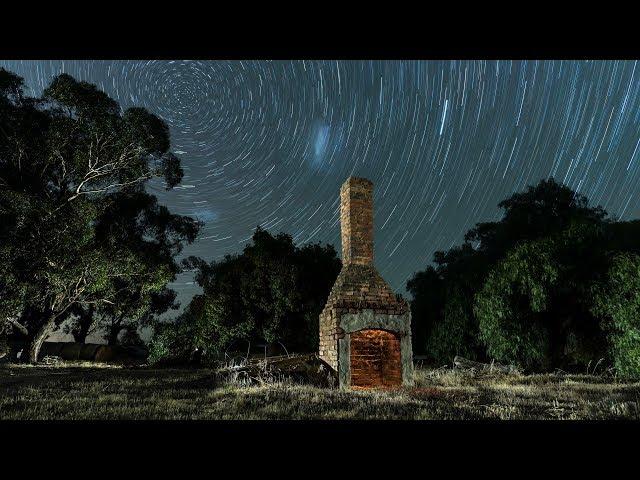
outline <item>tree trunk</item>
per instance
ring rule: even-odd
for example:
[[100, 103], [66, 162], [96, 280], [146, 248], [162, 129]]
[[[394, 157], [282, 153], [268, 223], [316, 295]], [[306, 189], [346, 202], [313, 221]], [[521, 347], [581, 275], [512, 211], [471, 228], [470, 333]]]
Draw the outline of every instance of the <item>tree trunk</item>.
[[30, 363], [37, 363], [40, 350], [42, 345], [53, 329], [55, 325], [55, 320], [56, 316], [53, 315], [40, 327], [31, 341], [29, 347], [29, 354], [28, 358]]
[[93, 325], [93, 322], [89, 323], [82, 323], [77, 330], [72, 331], [73, 338], [76, 343], [85, 343], [89, 333]]
[[118, 340], [118, 336], [121, 330], [121, 327], [117, 326], [119, 327], [110, 327], [109, 330], [107, 337], [107, 344], [111, 346], [112, 346], [116, 345]]
[[16, 320], [21, 317], [17, 316], [16, 318], [7, 318], [7, 321], [16, 328], [24, 335], [28, 335], [28, 330], [21, 324]]
[[75, 342], [80, 343], [85, 343], [88, 336], [89, 332], [93, 327], [95, 323], [94, 314], [94, 306], [91, 304], [86, 312], [82, 311], [79, 315], [77, 323], [77, 327], [72, 332], [73, 337]]
[[7, 336], [4, 332], [0, 332], [0, 359], [1, 359], [7, 355], [9, 351]]
[[75, 343], [82, 343], [82, 344], [86, 343], [86, 339], [88, 335], [89, 334], [85, 331], [77, 331], [72, 333]]

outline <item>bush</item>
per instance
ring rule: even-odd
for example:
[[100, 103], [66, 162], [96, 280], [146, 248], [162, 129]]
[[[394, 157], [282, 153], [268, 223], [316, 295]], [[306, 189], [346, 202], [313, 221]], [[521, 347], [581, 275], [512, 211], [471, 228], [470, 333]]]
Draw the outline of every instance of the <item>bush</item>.
[[459, 287], [451, 286], [447, 292], [443, 315], [440, 321], [434, 324], [426, 343], [428, 355], [440, 364], [450, 364], [456, 355], [472, 359], [477, 359], [481, 348], [477, 340], [478, 336], [478, 328], [470, 308], [470, 302]]
[[[549, 178], [499, 203], [505, 214], [500, 221], [479, 223], [466, 233], [462, 245], [434, 253], [434, 266], [416, 274], [406, 285], [413, 297], [412, 307], [416, 351], [427, 345], [427, 353], [448, 360], [453, 353], [466, 351], [535, 369], [576, 366], [599, 358], [603, 351], [602, 334], [598, 322], [590, 311], [591, 298], [587, 290], [599, 273], [603, 271], [600, 261], [608, 249], [640, 248], [637, 240], [640, 223], [609, 222], [602, 207], [590, 207], [587, 198]], [[465, 301], [450, 300], [450, 286], [453, 282], [461, 287]]]
[[148, 362], [153, 365], [166, 364], [176, 364], [188, 362], [189, 354], [188, 348], [179, 341], [184, 337], [178, 333], [179, 325], [175, 323], [156, 323], [153, 327], [153, 334], [149, 346]]
[[248, 339], [253, 326], [251, 322], [231, 323], [229, 312], [231, 310], [230, 299], [227, 295], [222, 294], [216, 297], [207, 297], [203, 295], [196, 295], [181, 315], [173, 322], [155, 323], [150, 345], [149, 362], [157, 364], [183, 364], [195, 361], [211, 365], [223, 358], [225, 350], [237, 340], [242, 339]]
[[474, 310], [479, 320], [480, 338], [486, 345], [489, 356], [503, 362], [509, 362], [534, 371], [547, 370], [554, 368], [579, 369], [606, 356], [605, 338], [599, 319], [593, 314], [592, 285], [607, 268], [606, 259], [607, 244], [604, 229], [597, 225], [575, 222], [563, 232], [542, 239], [523, 242], [514, 248], [491, 270], [483, 287], [476, 295]]
[[554, 288], [558, 280], [559, 274], [551, 254], [551, 242], [546, 240], [523, 243], [514, 249], [490, 273], [483, 287], [475, 298], [474, 310], [479, 322], [480, 339], [485, 345], [489, 356], [499, 361], [516, 364], [529, 369], [543, 369], [552, 366], [550, 328], [544, 323], [545, 312], [549, 302], [550, 290]]
[[429, 346], [429, 338], [434, 333], [435, 325], [439, 323], [442, 319], [442, 315], [444, 299], [443, 281], [434, 267], [430, 266], [425, 270], [417, 273], [407, 282], [407, 290], [412, 295], [411, 306], [411, 311], [412, 317], [411, 324], [412, 346], [414, 354], [418, 355], [431, 354], [431, 349]]
[[608, 347], [608, 353], [614, 369], [617, 374], [625, 378], [640, 379], [640, 256], [630, 253], [616, 254], [612, 259], [611, 265], [604, 280], [595, 286], [593, 290], [593, 313], [601, 319], [601, 324], [606, 336]]
[[290, 236], [283, 233], [274, 236], [264, 230], [257, 228], [249, 245], [238, 255], [228, 255], [221, 260], [208, 263], [196, 257], [189, 257], [182, 265], [196, 272], [195, 279], [204, 292], [194, 297], [183, 313], [175, 320], [175, 327], [159, 326], [152, 339], [152, 359], [158, 361], [195, 360], [194, 356], [200, 357], [205, 364], [227, 359], [224, 355], [240, 344], [267, 344], [267, 351], [271, 352], [279, 346], [288, 353], [297, 352], [316, 351], [318, 346], [318, 319], [341, 267], [333, 246], [315, 244], [297, 247]]

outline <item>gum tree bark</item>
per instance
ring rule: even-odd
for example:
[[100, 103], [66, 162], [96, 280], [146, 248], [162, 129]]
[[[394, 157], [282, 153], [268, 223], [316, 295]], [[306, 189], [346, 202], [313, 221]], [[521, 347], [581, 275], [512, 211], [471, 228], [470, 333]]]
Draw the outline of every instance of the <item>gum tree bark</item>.
[[38, 329], [31, 341], [29, 347], [29, 352], [28, 359], [30, 363], [37, 363], [39, 354], [43, 343], [53, 330], [55, 326], [55, 321], [58, 315], [51, 315], [47, 321]]

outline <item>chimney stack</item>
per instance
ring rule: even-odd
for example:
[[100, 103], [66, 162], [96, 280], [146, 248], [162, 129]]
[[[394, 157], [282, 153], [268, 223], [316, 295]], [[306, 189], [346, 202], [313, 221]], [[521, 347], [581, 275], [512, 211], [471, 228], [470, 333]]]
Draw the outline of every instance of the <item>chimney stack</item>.
[[413, 372], [411, 334], [411, 313], [408, 303], [395, 293], [376, 270], [373, 264], [373, 183], [367, 179], [351, 177], [347, 179], [340, 189], [340, 201], [342, 253], [342, 267], [319, 318], [319, 356], [334, 372], [341, 388], [370, 388], [407, 386], [413, 384]]
[[349, 177], [342, 186], [340, 191], [341, 205], [341, 224], [342, 258], [343, 264], [373, 265], [373, 183], [369, 180], [363, 178]]

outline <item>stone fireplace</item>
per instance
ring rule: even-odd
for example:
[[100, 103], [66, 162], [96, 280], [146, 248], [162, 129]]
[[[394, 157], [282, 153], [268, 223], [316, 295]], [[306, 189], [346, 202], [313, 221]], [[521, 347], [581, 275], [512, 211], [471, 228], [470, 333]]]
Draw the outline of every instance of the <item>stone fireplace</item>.
[[326, 304], [320, 316], [320, 357], [337, 372], [340, 388], [390, 388], [413, 384], [413, 371], [410, 324], [411, 316], [408, 304], [394, 293], [374, 267], [373, 256], [373, 183], [367, 179], [351, 177], [342, 185], [340, 192], [341, 208], [342, 269], [332, 289]]

